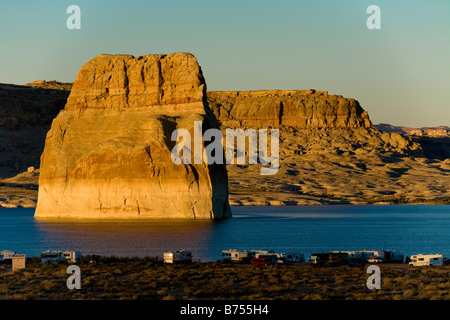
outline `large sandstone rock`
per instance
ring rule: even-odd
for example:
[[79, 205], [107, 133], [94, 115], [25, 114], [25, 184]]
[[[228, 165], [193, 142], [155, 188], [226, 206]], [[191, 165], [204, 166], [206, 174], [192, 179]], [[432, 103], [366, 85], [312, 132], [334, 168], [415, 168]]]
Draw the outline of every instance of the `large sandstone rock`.
[[195, 121], [202, 121], [204, 130], [218, 125], [214, 115], [206, 108], [206, 85], [200, 68], [194, 56], [186, 53], [176, 53], [167, 55], [150, 55], [135, 57], [128, 55], [100, 55], [84, 65], [79, 72], [65, 107], [53, 122], [47, 137], [44, 151], [41, 158], [41, 167], [36, 217], [101, 218], [167, 218], [212, 219], [225, 218], [231, 215], [228, 200], [227, 177], [225, 165], [189, 164], [175, 165], [171, 159], [171, 151], [176, 142], [171, 141], [171, 133], [178, 128], [188, 129], [193, 134]]

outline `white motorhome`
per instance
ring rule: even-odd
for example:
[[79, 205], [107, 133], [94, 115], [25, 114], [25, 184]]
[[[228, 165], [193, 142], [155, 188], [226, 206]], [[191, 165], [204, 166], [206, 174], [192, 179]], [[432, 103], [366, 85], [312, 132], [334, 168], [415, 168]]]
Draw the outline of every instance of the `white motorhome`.
[[222, 257], [223, 261], [242, 262], [250, 261], [255, 255], [255, 251], [243, 250], [230, 249], [228, 250], [223, 250], [222, 253]]
[[11, 263], [12, 261], [12, 257], [18, 253], [8, 250], [2, 250], [4, 251], [0, 251], [0, 262], [3, 263]]
[[409, 263], [410, 266], [442, 266], [443, 264], [443, 256], [439, 254], [431, 254], [427, 255], [420, 254], [416, 255], [412, 255], [411, 257], [411, 261]]
[[41, 253], [41, 263], [46, 264], [44, 263], [49, 263], [56, 264], [63, 263], [67, 262], [67, 261], [66, 257], [62, 251], [49, 251], [49, 250]]
[[167, 263], [187, 263], [192, 261], [192, 256], [190, 251], [184, 250], [176, 250], [178, 251], [174, 251], [164, 252], [164, 262]]
[[282, 253], [278, 256], [285, 262], [289, 262], [298, 263], [305, 262], [304, 254], [300, 253]]
[[271, 250], [254, 250], [254, 257], [257, 258], [270, 256], [274, 256], [277, 257], [277, 255], [275, 251]]

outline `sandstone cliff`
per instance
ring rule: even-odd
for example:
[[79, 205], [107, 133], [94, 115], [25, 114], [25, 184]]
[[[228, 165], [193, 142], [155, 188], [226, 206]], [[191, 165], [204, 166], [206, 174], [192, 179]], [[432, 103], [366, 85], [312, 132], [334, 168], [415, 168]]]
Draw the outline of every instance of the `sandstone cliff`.
[[394, 132], [382, 132], [373, 126], [367, 114], [356, 100], [312, 90], [289, 91], [270, 90], [264, 91], [208, 92], [208, 103], [221, 123], [221, 129], [241, 127], [260, 128], [276, 127], [280, 132], [280, 168], [277, 174], [272, 176], [260, 176], [258, 165], [228, 165], [230, 192], [230, 204], [235, 205], [276, 205], [376, 203], [418, 203], [425, 202], [448, 203], [450, 199], [450, 187], [449, 183], [450, 161], [444, 143], [437, 144], [437, 138], [433, 138], [429, 141], [419, 141], [413, 137]]
[[193, 132], [194, 121], [202, 121], [204, 129], [215, 126], [216, 121], [205, 105], [206, 85], [199, 65], [192, 55], [185, 53], [176, 53], [167, 55], [150, 55], [135, 57], [128, 55], [100, 55], [85, 64], [78, 73], [66, 105], [53, 122], [46, 139], [45, 148], [41, 158], [41, 167], [36, 217], [101, 218], [167, 218], [214, 219], [230, 217], [231, 213], [228, 202], [227, 175], [225, 165], [189, 164], [176, 165], [171, 160], [171, 151], [175, 143], [170, 137], [174, 129], [183, 128]]
[[263, 90], [259, 91], [214, 91], [208, 92], [208, 104], [224, 127], [251, 127], [270, 126], [275, 127], [288, 126], [299, 129], [324, 128], [368, 128], [372, 126], [367, 112], [359, 105], [358, 101], [337, 95], [330, 95], [326, 92], [311, 90], [292, 90], [288, 91], [278, 90]]

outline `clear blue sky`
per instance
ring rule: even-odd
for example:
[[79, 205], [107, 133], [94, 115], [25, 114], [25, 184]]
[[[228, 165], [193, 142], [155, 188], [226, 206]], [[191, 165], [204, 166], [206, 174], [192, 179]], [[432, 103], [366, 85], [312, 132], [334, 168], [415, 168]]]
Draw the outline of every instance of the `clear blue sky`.
[[[209, 90], [292, 89], [314, 88], [357, 99], [368, 112], [374, 124], [381, 122], [416, 127], [425, 126], [450, 125], [450, 0], [419, 1], [409, 0], [194, 0], [125, 1], [105, 0], [55, 0], [47, 1], [25, 0], [0, 0], [0, 83], [24, 84], [39, 79], [73, 82], [81, 65], [101, 53], [123, 53], [142, 55], [150, 53], [191, 52], [197, 57], [206, 79]], [[81, 30], [66, 29], [67, 7], [76, 3], [81, 9]], [[381, 30], [370, 30], [366, 28], [367, 7], [374, 4], [381, 8]]]

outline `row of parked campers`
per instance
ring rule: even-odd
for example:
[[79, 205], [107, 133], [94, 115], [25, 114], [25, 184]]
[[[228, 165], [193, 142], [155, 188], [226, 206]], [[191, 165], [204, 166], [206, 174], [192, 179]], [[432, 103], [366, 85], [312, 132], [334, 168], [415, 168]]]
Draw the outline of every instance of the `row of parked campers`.
[[[309, 262], [314, 265], [351, 265], [356, 266], [368, 263], [404, 263], [405, 261], [403, 254], [392, 250], [364, 250], [360, 251], [332, 251], [325, 253], [313, 253], [310, 257]], [[222, 251], [222, 259], [224, 262], [247, 263], [251, 263], [257, 265], [266, 265], [288, 263], [300, 263], [305, 262], [304, 254], [300, 253], [277, 253], [271, 250], [242, 250], [230, 249]], [[412, 255], [410, 260], [406, 261], [411, 266], [441, 266], [448, 263], [440, 254], [430, 255], [420, 255]], [[192, 255], [190, 251], [184, 250], [178, 251], [170, 251], [164, 253], [164, 263], [187, 263], [192, 262]], [[66, 260], [69, 257], [66, 251]]]
[[325, 253], [313, 253], [310, 258], [310, 263], [316, 265], [359, 265], [367, 263], [380, 263], [384, 262], [393, 263], [404, 263], [404, 257], [402, 253], [399, 253], [394, 250], [362, 250], [360, 251], [332, 251]]
[[42, 263], [46, 264], [75, 263], [81, 263], [81, 253], [76, 251], [43, 251], [40, 257]]
[[263, 265], [284, 263], [288, 262], [291, 263], [300, 262], [304, 262], [304, 254], [300, 253], [281, 253], [279, 254], [274, 251], [270, 250], [242, 250], [231, 249], [227, 250], [222, 250], [222, 260], [225, 262], [246, 263], [250, 263], [258, 265]]

